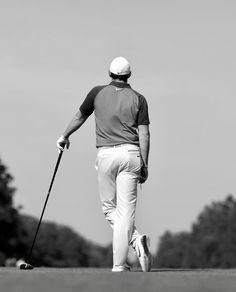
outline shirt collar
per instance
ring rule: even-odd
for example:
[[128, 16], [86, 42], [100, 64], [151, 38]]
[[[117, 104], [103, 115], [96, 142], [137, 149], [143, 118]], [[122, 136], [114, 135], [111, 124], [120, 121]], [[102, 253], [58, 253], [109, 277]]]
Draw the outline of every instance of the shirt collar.
[[131, 88], [130, 84], [121, 82], [120, 82], [113, 81], [109, 84], [120, 88]]

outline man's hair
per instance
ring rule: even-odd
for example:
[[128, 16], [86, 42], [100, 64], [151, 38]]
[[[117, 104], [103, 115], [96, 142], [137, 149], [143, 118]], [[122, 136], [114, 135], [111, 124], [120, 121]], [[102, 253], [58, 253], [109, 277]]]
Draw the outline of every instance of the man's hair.
[[126, 82], [127, 82], [128, 79], [131, 75], [131, 73], [123, 75], [119, 75], [113, 74], [111, 71], [110, 73], [110, 77], [115, 80], [120, 80]]

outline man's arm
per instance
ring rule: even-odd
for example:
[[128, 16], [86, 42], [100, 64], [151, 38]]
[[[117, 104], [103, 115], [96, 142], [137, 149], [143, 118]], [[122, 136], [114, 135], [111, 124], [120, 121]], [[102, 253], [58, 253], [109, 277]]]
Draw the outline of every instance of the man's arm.
[[148, 176], [148, 161], [150, 145], [150, 138], [149, 125], [139, 125], [138, 127], [139, 143], [141, 156], [143, 164], [141, 170], [141, 172], [140, 183], [144, 183], [147, 180]]
[[68, 150], [70, 143], [69, 138], [72, 133], [79, 129], [86, 120], [87, 118], [87, 116], [83, 115], [80, 110], [79, 110], [71, 121], [68, 125], [65, 131], [61, 137], [57, 140], [57, 146], [62, 152], [65, 146], [66, 146]]

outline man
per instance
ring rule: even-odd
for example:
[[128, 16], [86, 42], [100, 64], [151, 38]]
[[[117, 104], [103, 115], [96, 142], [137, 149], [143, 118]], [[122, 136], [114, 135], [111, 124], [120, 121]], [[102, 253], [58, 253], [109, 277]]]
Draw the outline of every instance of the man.
[[128, 79], [131, 75], [130, 63], [124, 57], [117, 57], [111, 63], [109, 72], [112, 82], [107, 85], [94, 87], [88, 94], [77, 113], [68, 126], [64, 133], [57, 141], [57, 146], [62, 151], [65, 145], [68, 150], [70, 142], [68, 137], [80, 127], [93, 112], [95, 112], [96, 132], [96, 146], [98, 150], [95, 168], [96, 167], [98, 175], [99, 192], [104, 214], [113, 229], [113, 272], [130, 271], [130, 267], [126, 264], [128, 252], [128, 246], [131, 245], [136, 251], [142, 270], [146, 272], [151, 270], [151, 256], [149, 250], [149, 238], [145, 235], [140, 235], [134, 225], [137, 196], [137, 187], [138, 183], [144, 183], [148, 177], [148, 158], [150, 141], [148, 107], [145, 98], [140, 94], [132, 89], [128, 83]]

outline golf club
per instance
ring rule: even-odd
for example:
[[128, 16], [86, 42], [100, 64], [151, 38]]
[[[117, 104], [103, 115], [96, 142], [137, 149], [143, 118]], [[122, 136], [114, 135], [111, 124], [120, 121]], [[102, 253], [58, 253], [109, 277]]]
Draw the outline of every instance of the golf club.
[[46, 199], [44, 205], [40, 218], [36, 231], [34, 237], [29, 253], [27, 257], [27, 262], [20, 264], [20, 269], [26, 270], [30, 270], [34, 268], [30, 263], [29, 265], [29, 263], [31, 259], [32, 253], [35, 243], [39, 230], [44, 213], [46, 207], [50, 194], [53, 184], [58, 168], [62, 157], [63, 152], [64, 151], [60, 150], [59, 154], [54, 171], [53, 176], [51, 181]]

